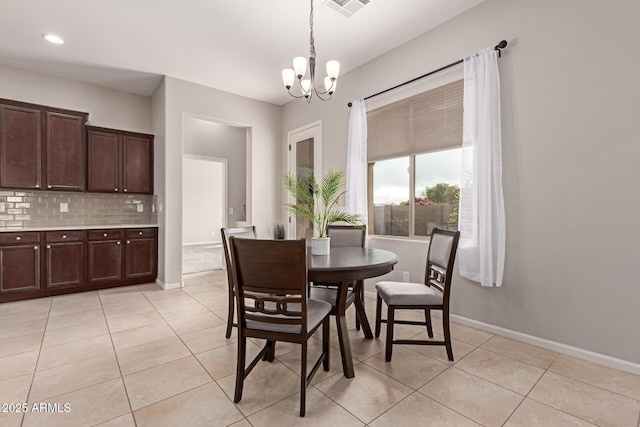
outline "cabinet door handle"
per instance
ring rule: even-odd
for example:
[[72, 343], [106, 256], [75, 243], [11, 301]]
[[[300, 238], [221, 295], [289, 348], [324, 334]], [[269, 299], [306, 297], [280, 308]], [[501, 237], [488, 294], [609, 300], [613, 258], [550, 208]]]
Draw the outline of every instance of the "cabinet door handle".
[[63, 239], [66, 239], [67, 237], [66, 233], [65, 235], [64, 233], [62, 236]]
[[18, 241], [20, 241], [22, 238], [19, 236], [17, 236], [16, 239]]
[[117, 241], [117, 245], [120, 245], [122, 243], [119, 241]]
[[36, 188], [40, 188], [40, 184], [36, 184], [35, 187]]
[[34, 246], [34, 250], [38, 250], [40, 248], [38, 246]]
[[127, 192], [128, 190], [126, 188], [122, 191]]
[[46, 246], [47, 249], [51, 249], [51, 246], [49, 245]]
[[118, 190], [118, 188], [113, 189], [117, 192]]
[[47, 188], [50, 189], [53, 187], [50, 185], [48, 185]]
[[143, 234], [143, 232], [141, 231], [138, 233], [141, 237]]
[[108, 235], [109, 234], [105, 233], [104, 232], [103, 237], [108, 237]]
[[127, 244], [130, 244], [132, 242], [128, 241], [127, 240]]

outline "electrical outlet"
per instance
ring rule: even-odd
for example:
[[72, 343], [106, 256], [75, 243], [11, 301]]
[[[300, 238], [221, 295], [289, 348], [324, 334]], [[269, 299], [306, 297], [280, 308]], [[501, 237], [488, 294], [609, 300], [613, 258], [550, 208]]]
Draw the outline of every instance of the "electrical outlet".
[[137, 204], [137, 212], [143, 212], [144, 210], [144, 205], [142, 204]]
[[408, 271], [404, 271], [403, 270], [402, 275], [403, 282], [409, 282], [410, 280], [410, 273]]
[[2, 213], [6, 212], [6, 207], [4, 202], [0, 202], [0, 213]]
[[229, 207], [228, 212], [229, 210], [229, 215], [234, 215], [234, 211], [233, 207]]
[[63, 213], [68, 212], [68, 203], [61, 202], [60, 205], [60, 212]]

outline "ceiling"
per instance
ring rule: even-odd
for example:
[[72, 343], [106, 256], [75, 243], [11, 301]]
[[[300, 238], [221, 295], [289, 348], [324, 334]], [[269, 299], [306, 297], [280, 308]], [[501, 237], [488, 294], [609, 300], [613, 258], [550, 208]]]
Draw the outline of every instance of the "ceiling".
[[[147, 96], [155, 90], [163, 74], [279, 105], [291, 101], [282, 84], [281, 69], [290, 67], [293, 56], [309, 56], [309, 0], [0, 0], [0, 64], [32, 70]], [[408, 41], [485, 0], [374, 0], [348, 18], [324, 5], [327, 0], [314, 0], [314, 32], [319, 74], [325, 76], [324, 63], [332, 58], [340, 61], [343, 74]], [[65, 45], [52, 45], [41, 38], [42, 33], [54, 33], [65, 39]]]

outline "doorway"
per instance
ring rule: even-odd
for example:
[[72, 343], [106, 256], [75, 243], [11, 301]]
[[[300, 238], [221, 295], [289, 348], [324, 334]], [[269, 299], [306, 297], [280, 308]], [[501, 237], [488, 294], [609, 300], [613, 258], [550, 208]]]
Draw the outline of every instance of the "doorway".
[[[298, 176], [305, 178], [311, 171], [318, 180], [322, 175], [322, 122], [318, 121], [288, 132], [289, 155], [288, 164], [288, 170], [294, 172]], [[313, 232], [312, 225], [308, 219], [299, 219], [289, 212], [288, 223], [288, 235], [295, 239], [305, 238], [310, 243]], [[289, 203], [294, 203], [293, 198], [289, 195]]]
[[248, 185], [249, 179], [248, 156], [251, 133], [250, 127], [220, 122], [211, 119], [184, 114], [183, 119], [183, 160], [182, 211], [182, 274], [225, 269], [220, 229], [224, 227], [234, 226], [250, 220], [249, 189]]
[[183, 155], [183, 186], [182, 199], [183, 207], [182, 242], [183, 246], [182, 269], [183, 274], [188, 274], [222, 269], [222, 247], [219, 229], [226, 226], [227, 198], [227, 160], [213, 157], [190, 155]]

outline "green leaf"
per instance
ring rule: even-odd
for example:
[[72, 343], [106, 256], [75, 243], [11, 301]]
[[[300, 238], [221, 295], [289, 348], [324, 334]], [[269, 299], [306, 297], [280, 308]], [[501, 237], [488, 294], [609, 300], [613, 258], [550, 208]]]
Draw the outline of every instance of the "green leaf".
[[363, 220], [361, 216], [344, 212], [337, 209], [341, 199], [347, 192], [343, 190], [345, 179], [345, 171], [330, 170], [325, 173], [319, 185], [312, 173], [305, 177], [296, 176], [289, 172], [283, 172], [282, 179], [287, 190], [296, 200], [296, 204], [287, 204], [289, 211], [297, 217], [309, 219], [313, 224], [317, 236], [325, 238], [327, 226], [337, 222], [341, 222], [356, 226], [363, 226]]

